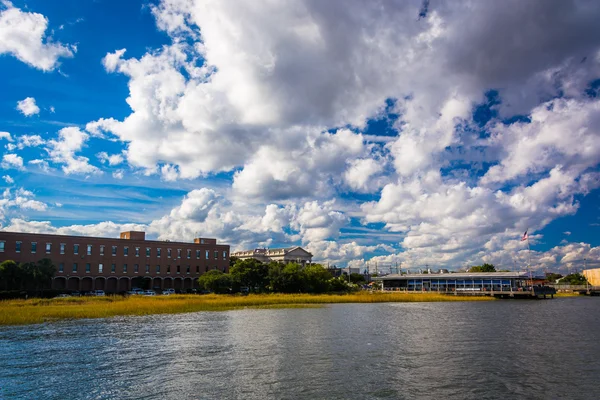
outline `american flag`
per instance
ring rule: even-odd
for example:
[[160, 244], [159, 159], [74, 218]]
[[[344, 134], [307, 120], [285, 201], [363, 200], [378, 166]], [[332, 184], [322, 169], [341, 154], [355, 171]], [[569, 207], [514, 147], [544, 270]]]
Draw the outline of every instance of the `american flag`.
[[527, 230], [526, 230], [521, 239], [521, 241], [524, 241], [528, 239], [528, 235]]

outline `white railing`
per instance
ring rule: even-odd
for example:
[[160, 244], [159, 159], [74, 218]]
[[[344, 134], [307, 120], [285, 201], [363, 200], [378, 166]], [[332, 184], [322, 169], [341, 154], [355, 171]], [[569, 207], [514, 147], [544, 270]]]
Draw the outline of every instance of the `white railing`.
[[553, 287], [558, 290], [581, 290], [586, 289], [589, 287], [586, 285], [578, 285], [558, 284], [548, 284], [547, 286]]

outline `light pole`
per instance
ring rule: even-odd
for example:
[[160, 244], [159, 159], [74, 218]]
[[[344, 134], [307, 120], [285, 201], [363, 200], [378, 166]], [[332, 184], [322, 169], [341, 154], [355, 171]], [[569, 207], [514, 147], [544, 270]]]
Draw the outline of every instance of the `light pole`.
[[582, 274], [586, 280], [586, 288], [587, 294], [590, 294], [589, 280], [587, 278], [584, 273], [586, 269], [586, 262], [587, 260], [585, 256], [584, 259], [584, 271], [583, 269]]

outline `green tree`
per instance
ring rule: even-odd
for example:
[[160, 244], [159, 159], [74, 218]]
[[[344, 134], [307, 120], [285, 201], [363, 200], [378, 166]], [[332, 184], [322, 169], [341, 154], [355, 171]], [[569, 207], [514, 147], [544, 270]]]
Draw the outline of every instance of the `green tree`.
[[11, 260], [6, 260], [0, 264], [0, 280], [3, 284], [4, 290], [19, 290], [21, 285], [23, 275], [22, 270], [16, 262]]
[[586, 278], [582, 274], [576, 273], [574, 273], [566, 276], [559, 281], [560, 284], [579, 285], [585, 285], [587, 282]]
[[326, 292], [330, 290], [330, 280], [333, 278], [330, 272], [320, 264], [312, 264], [305, 267], [303, 271], [304, 285], [304, 290], [310, 293], [322, 293]]
[[229, 264], [230, 268], [234, 266], [232, 265], [236, 265], [235, 264], [239, 259], [238, 257], [234, 256], [230, 256]]
[[291, 293], [296, 293], [304, 291], [305, 287], [305, 277], [301, 265], [294, 263], [283, 264], [277, 263], [269, 263], [269, 275], [270, 287], [274, 292]]
[[556, 273], [546, 273], [545, 276], [547, 281], [551, 283], [553, 283], [557, 281], [558, 279], [563, 278], [563, 275]]
[[342, 276], [340, 277], [330, 279], [329, 284], [329, 291], [334, 292], [347, 292], [352, 289], [351, 288], [347, 281], [347, 279]]
[[201, 289], [208, 290], [219, 294], [230, 293], [234, 291], [239, 288], [232, 276], [219, 270], [212, 270], [205, 273], [198, 278], [198, 283]]
[[231, 268], [230, 273], [233, 278], [237, 280], [240, 284], [242, 286], [248, 287], [249, 291], [254, 292], [263, 292], [269, 283], [269, 266], [255, 259], [238, 260]]
[[51, 280], [55, 275], [56, 271], [56, 267], [53, 263], [51, 259], [47, 258], [43, 258], [36, 263], [34, 269], [32, 279], [34, 284], [38, 290], [51, 285]]
[[268, 289], [273, 292], [278, 292], [283, 285], [283, 279], [282, 275], [284, 264], [277, 262], [270, 262], [268, 265]]
[[496, 269], [494, 265], [485, 263], [486, 264], [484, 264], [480, 266], [472, 266], [469, 270], [469, 272], [496, 272]]
[[25, 263], [19, 264], [19, 266], [21, 277], [21, 282], [18, 289], [28, 289], [37, 288], [37, 265], [32, 262], [30, 263]]
[[364, 275], [359, 273], [351, 273], [350, 276], [350, 282], [354, 284], [362, 284], [366, 283], [366, 280]]
[[45, 258], [35, 263], [26, 263], [18, 264], [14, 261], [8, 260], [0, 264], [0, 279], [3, 283], [0, 287], [4, 287], [7, 290], [11, 290], [32, 289], [39, 290], [49, 286], [56, 272], [56, 268], [50, 259]]

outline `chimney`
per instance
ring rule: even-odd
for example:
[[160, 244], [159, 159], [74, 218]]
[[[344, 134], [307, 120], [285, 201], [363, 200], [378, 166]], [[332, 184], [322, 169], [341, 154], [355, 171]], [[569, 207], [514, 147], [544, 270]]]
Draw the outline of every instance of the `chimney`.
[[194, 243], [197, 244], [215, 245], [217, 244], [217, 240], [214, 238], [194, 238]]
[[143, 241], [145, 240], [145, 232], [141, 231], [128, 231], [124, 232], [120, 232], [120, 239]]

